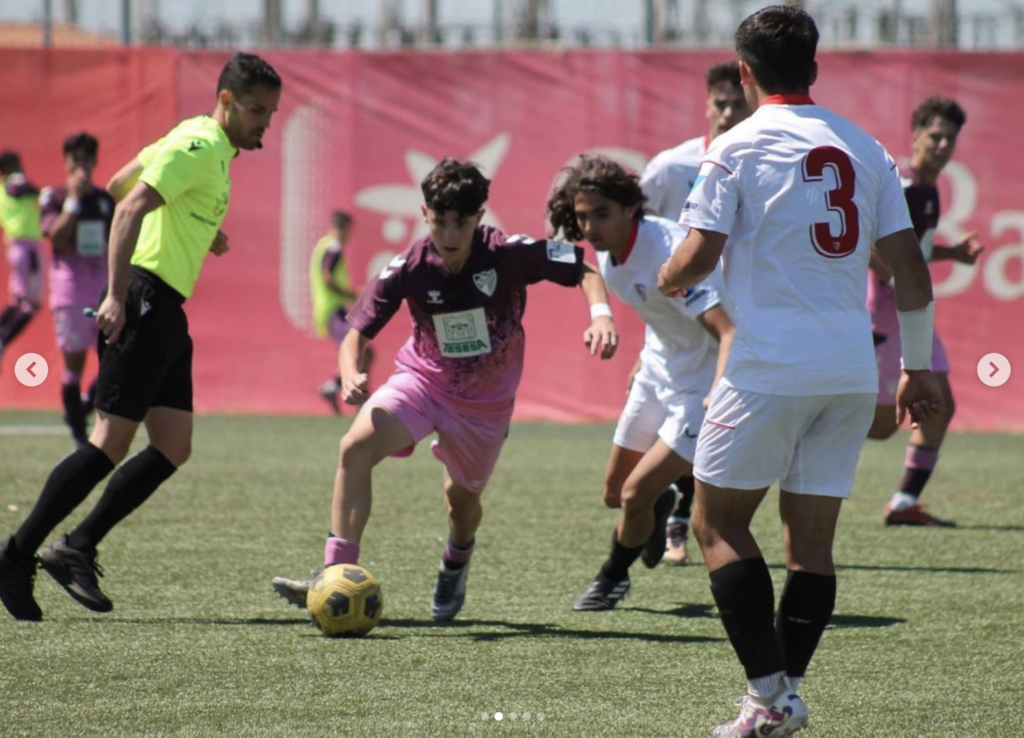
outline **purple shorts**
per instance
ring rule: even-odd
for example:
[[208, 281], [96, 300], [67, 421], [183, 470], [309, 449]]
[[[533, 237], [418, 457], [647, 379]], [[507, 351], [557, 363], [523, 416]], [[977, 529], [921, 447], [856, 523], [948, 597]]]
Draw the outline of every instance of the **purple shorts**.
[[53, 313], [56, 341], [60, 350], [65, 353], [82, 353], [97, 346], [98, 332], [98, 327], [95, 319], [86, 317], [83, 312], [83, 306], [53, 307]]
[[408, 372], [395, 372], [383, 386], [376, 390], [366, 403], [366, 407], [380, 407], [395, 416], [413, 436], [414, 446], [396, 453], [395, 457], [410, 455], [416, 443], [433, 431], [437, 431], [438, 437], [431, 447], [433, 454], [446, 468], [453, 481], [471, 492], [482, 492], [494, 470], [509, 429], [512, 412], [511, 403], [470, 403], [454, 401], [431, 389], [425, 382]]
[[328, 332], [330, 337], [336, 342], [340, 344], [351, 328], [346, 319], [347, 314], [345, 310], [341, 309], [331, 315], [328, 324]]
[[35, 241], [16, 239], [9, 244], [7, 251], [7, 258], [10, 266], [9, 283], [9, 297], [26, 300], [38, 306], [41, 302], [43, 294], [43, 279], [39, 243]]
[[[896, 392], [901, 375], [901, 347], [900, 338], [898, 330], [895, 335], [891, 334], [887, 336], [885, 341], [875, 347], [879, 378], [879, 391], [877, 399], [877, 405], [895, 405]], [[948, 358], [941, 339], [936, 332], [933, 339], [932, 370], [938, 373], [948, 373], [950, 369]]]

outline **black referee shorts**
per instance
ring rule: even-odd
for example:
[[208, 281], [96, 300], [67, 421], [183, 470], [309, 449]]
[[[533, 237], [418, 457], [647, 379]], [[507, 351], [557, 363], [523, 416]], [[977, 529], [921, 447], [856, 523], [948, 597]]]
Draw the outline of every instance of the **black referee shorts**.
[[125, 308], [127, 319], [115, 345], [106, 345], [101, 332], [98, 347], [100, 362], [96, 391], [96, 407], [106, 413], [141, 422], [151, 407], [164, 407], [193, 412], [192, 364], [193, 344], [188, 332], [187, 318], [182, 308], [184, 297], [152, 273], [132, 266]]

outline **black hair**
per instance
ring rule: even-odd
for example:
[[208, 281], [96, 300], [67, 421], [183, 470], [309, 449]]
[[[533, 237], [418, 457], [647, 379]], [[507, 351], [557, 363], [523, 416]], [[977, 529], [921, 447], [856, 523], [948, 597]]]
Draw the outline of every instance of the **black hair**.
[[97, 157], [99, 144], [97, 139], [89, 133], [83, 131], [66, 137], [63, 143], [63, 152], [66, 156], [78, 152], [80, 152], [94, 159]]
[[331, 223], [332, 227], [341, 230], [350, 226], [353, 221], [353, 217], [348, 212], [340, 210], [332, 211], [331, 218]]
[[13, 173], [22, 171], [22, 166], [19, 154], [16, 151], [7, 150], [0, 152], [0, 176], [5, 176]]
[[574, 203], [576, 195], [581, 192], [596, 193], [625, 207], [637, 206], [635, 220], [643, 219], [646, 198], [639, 184], [639, 177], [608, 157], [596, 155], [581, 154], [575, 163], [561, 170], [561, 180], [552, 193], [547, 204], [547, 217], [550, 224], [550, 235], [555, 236], [561, 231], [567, 239], [577, 242], [585, 239], [576, 219]]
[[462, 217], [474, 215], [480, 211], [488, 198], [490, 182], [482, 173], [475, 163], [467, 161], [463, 162], [446, 156], [424, 179], [420, 185], [426, 207], [440, 214], [449, 211], [456, 211]]
[[718, 84], [727, 83], [737, 88], [741, 87], [739, 68], [737, 59], [730, 61], [717, 63], [709, 67], [705, 75], [706, 88], [710, 93]]
[[947, 120], [955, 126], [958, 133], [966, 121], [966, 113], [955, 100], [937, 95], [929, 97], [917, 106], [913, 112], [911, 125], [912, 131], [927, 127], [931, 122], [932, 118], [939, 117]]
[[735, 34], [735, 47], [740, 59], [747, 64], [761, 89], [770, 94], [806, 92], [814, 80], [816, 66], [815, 57], [819, 35], [813, 18], [801, 8], [788, 5], [772, 5], [759, 10], [742, 21]]
[[257, 55], [237, 51], [224, 66], [219, 76], [217, 91], [228, 90], [237, 97], [262, 87], [273, 90], [281, 89], [282, 83], [281, 78], [271, 65]]

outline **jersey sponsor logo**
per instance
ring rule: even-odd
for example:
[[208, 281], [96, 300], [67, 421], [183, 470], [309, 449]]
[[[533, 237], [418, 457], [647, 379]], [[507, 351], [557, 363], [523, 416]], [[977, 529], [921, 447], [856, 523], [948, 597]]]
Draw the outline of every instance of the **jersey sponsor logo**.
[[450, 358], [462, 358], [491, 353], [491, 343], [484, 310], [480, 307], [472, 310], [462, 312], [438, 314], [432, 316], [437, 336], [438, 345], [443, 356]]
[[197, 140], [193, 140], [190, 144], [188, 150], [190, 152], [196, 151], [202, 147], [202, 142]]
[[441, 297], [441, 292], [438, 290], [428, 290], [428, 294], [427, 303], [432, 304], [442, 304], [443, 300]]
[[562, 263], [575, 264], [577, 260], [575, 247], [571, 244], [557, 241], [547, 241], [547, 256], [550, 261], [554, 261]]
[[482, 292], [489, 297], [493, 295], [496, 289], [497, 277], [496, 269], [491, 269], [473, 275], [473, 280], [476, 287]]
[[400, 256], [397, 256], [391, 260], [385, 268], [381, 271], [380, 276], [381, 279], [386, 279], [393, 275], [395, 272], [406, 264], [406, 259]]
[[213, 210], [214, 217], [218, 218], [224, 215], [228, 206], [229, 197], [227, 193], [224, 193], [216, 198]]

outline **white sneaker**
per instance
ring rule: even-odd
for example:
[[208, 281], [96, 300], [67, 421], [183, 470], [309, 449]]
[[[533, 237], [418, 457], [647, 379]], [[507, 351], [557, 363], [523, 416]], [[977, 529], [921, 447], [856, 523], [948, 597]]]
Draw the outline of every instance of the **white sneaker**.
[[305, 610], [307, 606], [307, 596], [313, 580], [294, 580], [281, 577], [274, 577], [272, 580], [272, 586], [275, 592], [290, 604]]
[[438, 576], [432, 599], [431, 610], [431, 615], [434, 620], [440, 622], [450, 621], [456, 616], [463, 606], [465, 598], [466, 584], [470, 562], [467, 562], [462, 568], [452, 571], [447, 569], [442, 561], [438, 572]]
[[747, 695], [741, 699], [739, 715], [732, 720], [721, 724], [714, 731], [714, 738], [781, 738], [792, 735], [806, 727], [808, 720], [807, 710], [802, 700], [787, 683], [768, 707], [759, 706]]

